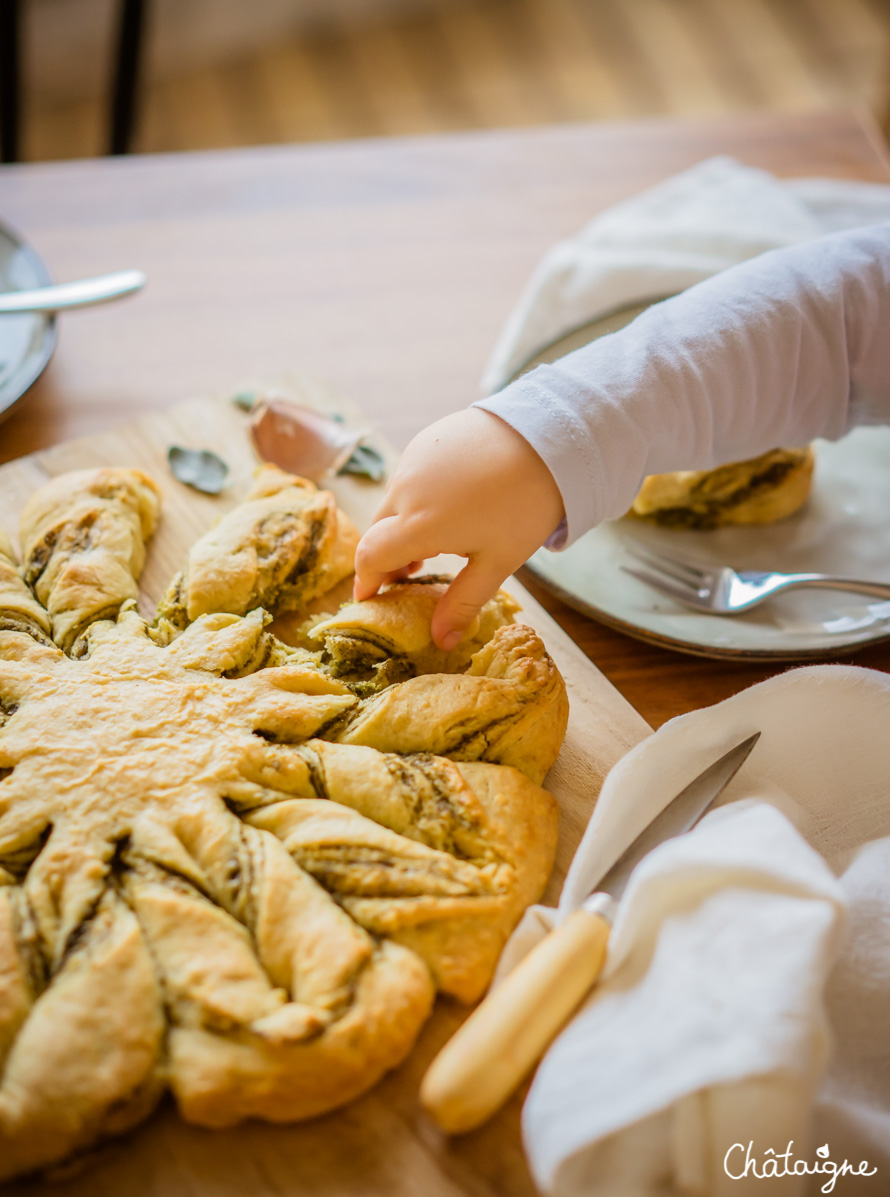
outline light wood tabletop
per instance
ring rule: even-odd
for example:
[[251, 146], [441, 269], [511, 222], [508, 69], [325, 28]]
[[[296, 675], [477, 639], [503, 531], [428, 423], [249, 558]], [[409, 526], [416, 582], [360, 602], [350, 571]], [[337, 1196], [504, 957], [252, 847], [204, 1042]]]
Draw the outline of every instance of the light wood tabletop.
[[[135, 299], [62, 317], [58, 350], [46, 373], [0, 429], [0, 461], [73, 436], [97, 432], [189, 397], [304, 373], [323, 379], [361, 409], [399, 448], [427, 422], [474, 400], [486, 355], [531, 270], [545, 249], [606, 207], [712, 154], [727, 154], [785, 176], [817, 175], [884, 181], [890, 177], [886, 148], [869, 120], [852, 112], [806, 116], [749, 115], [716, 121], [653, 121], [628, 125], [582, 125], [420, 138], [4, 167], [0, 172], [0, 214], [34, 243], [59, 281], [135, 265], [148, 273], [150, 285]], [[784, 667], [716, 663], [640, 644], [576, 614], [523, 579], [651, 725], [726, 696]], [[890, 669], [890, 649], [876, 647], [855, 654], [861, 664]]]

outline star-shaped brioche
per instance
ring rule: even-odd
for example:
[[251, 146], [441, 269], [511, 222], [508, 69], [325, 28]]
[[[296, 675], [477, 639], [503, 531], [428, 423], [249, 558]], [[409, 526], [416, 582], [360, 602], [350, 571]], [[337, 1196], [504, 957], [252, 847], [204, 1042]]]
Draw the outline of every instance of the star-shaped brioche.
[[[468, 642], [449, 660], [438, 659], [429, 639], [428, 606], [441, 582], [394, 587], [371, 604], [352, 604], [289, 646], [270, 633], [267, 611], [205, 613], [178, 632], [170, 621], [150, 626], [125, 599], [115, 619], [88, 619], [117, 577], [137, 527], [131, 494], [153, 493], [141, 474], [118, 470], [114, 483], [123, 511], [97, 511], [117, 531], [95, 541], [74, 535], [84, 509], [110, 480], [54, 480], [55, 494], [70, 489], [72, 507], [35, 498], [30, 510], [52, 510], [56, 536], [44, 555], [48, 602], [72, 576], [91, 579], [76, 616], [70, 603], [47, 613], [23, 578], [36, 566], [33, 552], [20, 573], [9, 544], [0, 542], [0, 1181], [60, 1164], [144, 1119], [167, 1088], [186, 1120], [218, 1128], [252, 1116], [282, 1122], [314, 1116], [352, 1099], [405, 1057], [430, 1011], [436, 989], [472, 1002], [485, 990], [504, 941], [525, 907], [538, 897], [551, 867], [556, 835], [556, 803], [534, 780], [558, 748], [565, 701], [555, 669], [531, 629], [512, 622], [516, 604], [503, 595], [487, 608]], [[345, 638], [375, 628], [392, 655], [363, 664], [345, 650]], [[128, 558], [133, 582], [142, 561]], [[74, 655], [51, 642], [51, 630]]]

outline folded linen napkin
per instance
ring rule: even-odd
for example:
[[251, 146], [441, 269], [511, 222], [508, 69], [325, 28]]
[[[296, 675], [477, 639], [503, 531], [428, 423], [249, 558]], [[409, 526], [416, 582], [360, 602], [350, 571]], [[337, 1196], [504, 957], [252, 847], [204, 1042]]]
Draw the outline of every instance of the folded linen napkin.
[[563, 1197], [665, 1197], [669, 1194], [809, 1193], [886, 1194], [890, 1176], [890, 676], [848, 665], [792, 669], [715, 706], [675, 719], [632, 750], [610, 773], [566, 881], [558, 911], [532, 907], [508, 944], [500, 969], [506, 972], [552, 924], [576, 909], [625, 846], [706, 765], [757, 729], [763, 733], [753, 753], [715, 808], [689, 835], [665, 842], [640, 864], [620, 904], [602, 982], [549, 1050], [537, 1072], [523, 1111], [523, 1141], [540, 1188]]
[[501, 388], [539, 351], [568, 332], [625, 306], [664, 298], [759, 253], [845, 229], [890, 219], [890, 186], [823, 179], [778, 180], [770, 174], [721, 156], [704, 162], [597, 216], [573, 237], [555, 245], [539, 263], [499, 337], [483, 375], [482, 388], [487, 395]]

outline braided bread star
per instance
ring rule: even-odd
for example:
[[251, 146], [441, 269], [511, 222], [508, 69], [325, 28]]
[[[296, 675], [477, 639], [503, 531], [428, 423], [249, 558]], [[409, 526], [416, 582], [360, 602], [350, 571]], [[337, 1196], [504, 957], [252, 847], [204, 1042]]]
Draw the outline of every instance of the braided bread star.
[[[437, 661], [417, 622], [428, 592], [416, 583], [368, 613], [345, 608], [336, 634], [375, 621], [394, 661], [367, 693], [357, 672], [381, 672], [325, 646], [330, 629], [290, 647], [271, 635], [266, 611], [204, 613], [180, 632], [147, 624], [124, 596], [136, 583], [134, 494], [146, 494], [144, 476], [105, 470], [50, 484], [74, 496], [70, 508], [37, 496], [30, 510], [52, 509], [54, 535], [40, 541], [49, 612], [26, 583], [34, 552], [20, 572], [8, 542], [0, 542], [0, 1181], [62, 1163], [144, 1119], [167, 1088], [187, 1121], [218, 1128], [252, 1116], [280, 1122], [310, 1117], [352, 1100], [408, 1054], [438, 990], [472, 1002], [485, 990], [507, 935], [546, 881], [555, 849], [556, 803], [525, 773], [491, 759], [533, 760], [534, 734], [524, 717], [552, 664], [531, 631], [512, 623], [513, 601], [497, 600], [461, 659]], [[426, 728], [380, 714], [383, 699], [396, 711], [415, 706], [420, 684], [433, 696], [438, 678], [446, 696]], [[469, 686], [476, 686], [481, 719], [471, 741], [451, 727]], [[104, 536], [75, 535], [92, 503]], [[551, 737], [561, 710], [557, 696], [541, 709]], [[401, 652], [393, 624], [400, 624], [415, 648]], [[111, 593], [116, 619], [101, 617]], [[406, 681], [384, 685], [400, 669]]]

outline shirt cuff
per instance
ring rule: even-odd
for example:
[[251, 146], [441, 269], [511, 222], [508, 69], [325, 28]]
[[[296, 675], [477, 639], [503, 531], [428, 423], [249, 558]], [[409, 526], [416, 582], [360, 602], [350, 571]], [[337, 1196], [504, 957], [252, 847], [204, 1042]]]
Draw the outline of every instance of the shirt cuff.
[[548, 539], [545, 548], [558, 550], [567, 547], [602, 519], [601, 472], [597, 449], [584, 425], [570, 409], [562, 404], [557, 396], [539, 386], [533, 370], [493, 395], [471, 405], [496, 415], [521, 435], [541, 457], [553, 477], [562, 497], [566, 518]]

